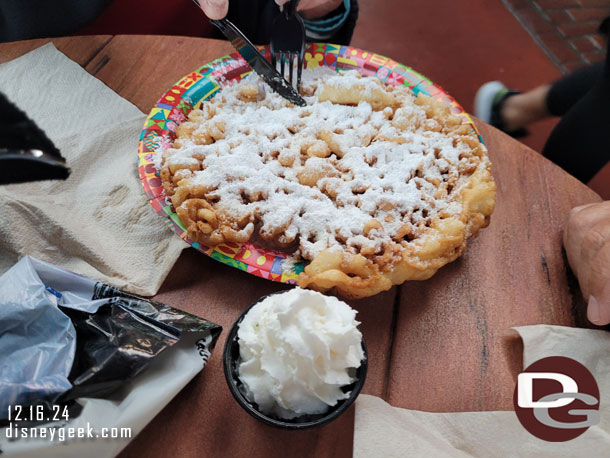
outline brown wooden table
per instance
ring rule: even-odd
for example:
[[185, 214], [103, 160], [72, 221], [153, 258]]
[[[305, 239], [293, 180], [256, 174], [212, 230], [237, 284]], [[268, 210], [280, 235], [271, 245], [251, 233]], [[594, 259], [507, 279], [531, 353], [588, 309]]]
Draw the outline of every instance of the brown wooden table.
[[[594, 192], [530, 149], [488, 125], [477, 122], [493, 163], [493, 174], [498, 185], [496, 207], [489, 227], [483, 230], [460, 259], [440, 270], [431, 280], [409, 283], [368, 299], [349, 302], [357, 311], [369, 351], [369, 372], [363, 392], [382, 397], [394, 406], [429, 411], [512, 410], [512, 394], [517, 373], [521, 370], [521, 343], [509, 329], [513, 326], [543, 323], [573, 326], [587, 326], [578, 285], [569, 272], [561, 244], [562, 227], [572, 206], [601, 200]], [[233, 399], [225, 383], [221, 361], [224, 332], [206, 368], [136, 437], [123, 453], [123, 457], [207, 456], [242, 456], [261, 457], [300, 456], [351, 457], [354, 410], [321, 429], [297, 432], [282, 431], [259, 423], [242, 410]], [[184, 75], [213, 59], [233, 51], [227, 42], [193, 38], [149, 36], [98, 36], [53, 39], [55, 46], [147, 114], [160, 95]], [[242, 310], [258, 297], [287, 287], [256, 277], [217, 262], [190, 248], [184, 251], [155, 299], [219, 323], [227, 330]], [[9, 61], [51, 40], [34, 40], [0, 45], [0, 62]]]

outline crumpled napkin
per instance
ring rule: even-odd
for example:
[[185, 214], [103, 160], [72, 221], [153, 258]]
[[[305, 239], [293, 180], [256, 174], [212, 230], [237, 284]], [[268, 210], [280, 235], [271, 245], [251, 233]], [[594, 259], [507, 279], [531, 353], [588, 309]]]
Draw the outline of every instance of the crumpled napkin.
[[121, 97], [60, 52], [50, 43], [0, 66], [0, 90], [40, 126], [62, 152], [72, 172], [67, 181], [46, 181], [27, 184], [0, 186], [0, 206], [3, 210], [0, 222], [0, 274], [5, 272], [22, 256], [27, 254], [133, 293], [150, 296], [156, 293], [186, 244], [168, 229], [148, 202], [138, 178], [137, 165], [137, 146], [145, 115], [135, 106]]
[[600, 392], [600, 423], [573, 440], [565, 442], [547, 442], [537, 438], [525, 430], [513, 411], [446, 413], [429, 413], [392, 407], [380, 398], [361, 394], [356, 403], [356, 409], [353, 457], [357, 458], [380, 457], [404, 457], [417, 456], [452, 457], [546, 457], [550, 458], [583, 456], [590, 457], [608, 457], [610, 447], [610, 332], [599, 330], [590, 330], [548, 325], [535, 325], [514, 328], [522, 337], [524, 344], [524, 367], [546, 356], [564, 356], [577, 360], [590, 370], [597, 382]]

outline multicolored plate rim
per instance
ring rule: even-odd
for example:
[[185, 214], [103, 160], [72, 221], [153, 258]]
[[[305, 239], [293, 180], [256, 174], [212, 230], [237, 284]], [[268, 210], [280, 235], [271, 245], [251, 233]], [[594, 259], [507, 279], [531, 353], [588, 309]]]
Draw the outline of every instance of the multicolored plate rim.
[[[138, 149], [138, 169], [141, 182], [151, 205], [173, 231], [192, 247], [216, 260], [257, 276], [278, 282], [294, 284], [305, 266], [304, 262], [296, 263], [291, 271], [283, 272], [283, 264], [288, 255], [282, 252], [266, 249], [251, 243], [225, 243], [211, 248], [192, 241], [187, 236], [186, 229], [175, 212], [166, 196], [156, 165], [160, 152], [172, 145], [177, 126], [186, 119], [189, 112], [217, 93], [227, 81], [238, 81], [252, 71], [239, 54], [235, 53], [219, 58], [202, 66], [193, 72], [185, 76], [160, 97], [147, 118], [141, 134]], [[456, 101], [441, 88], [425, 77], [412, 69], [381, 55], [351, 47], [330, 44], [312, 43], [307, 46], [304, 65], [308, 69], [325, 66], [338, 70], [355, 69], [364, 75], [377, 77], [386, 84], [408, 86], [415, 94], [424, 93], [450, 106], [452, 112], [463, 117], [476, 129], [470, 117]], [[268, 56], [270, 50], [266, 47], [261, 51]]]

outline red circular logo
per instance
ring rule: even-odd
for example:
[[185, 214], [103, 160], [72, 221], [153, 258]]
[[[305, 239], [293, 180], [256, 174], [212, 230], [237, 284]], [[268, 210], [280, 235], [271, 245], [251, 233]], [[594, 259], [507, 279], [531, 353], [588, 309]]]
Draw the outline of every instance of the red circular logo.
[[543, 440], [554, 442], [561, 442], [571, 440], [581, 435], [591, 426], [599, 423], [599, 388], [593, 376], [585, 366], [570, 358], [558, 356], [553, 356], [536, 361], [519, 374], [513, 397], [515, 411], [520, 422], [531, 434]]

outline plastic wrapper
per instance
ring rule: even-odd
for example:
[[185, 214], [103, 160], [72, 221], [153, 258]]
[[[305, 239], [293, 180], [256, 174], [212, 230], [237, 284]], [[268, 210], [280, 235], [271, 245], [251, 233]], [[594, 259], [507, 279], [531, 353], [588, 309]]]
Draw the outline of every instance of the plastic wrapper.
[[[157, 401], [150, 399], [150, 390], [156, 391], [152, 383], [147, 386], [149, 404], [159, 410], [169, 401], [167, 393], [177, 392], [205, 364], [222, 328], [211, 322], [163, 304], [124, 292], [30, 257], [25, 257], [0, 278], [0, 421], [0, 426], [6, 426], [9, 406], [38, 404], [70, 406], [70, 417], [73, 421], [90, 399], [112, 396], [115, 407], [117, 399], [134, 396], [144, 403], [144, 396], [137, 396], [139, 374], [159, 359], [157, 366], [174, 364], [178, 370], [184, 366], [184, 374], [176, 374], [176, 386], [160, 386], [159, 391], [166, 390]], [[138, 417], [137, 424], [143, 427], [152, 417], [143, 408], [144, 418], [134, 409], [137, 404], [131, 400], [126, 405], [125, 413]], [[174, 346], [182, 347], [173, 362], [170, 357], [158, 358]], [[0, 450], [9, 450], [0, 434]], [[161, 368], [147, 371], [165, 377]], [[25, 443], [25, 449], [31, 449], [32, 442]]]
[[76, 344], [76, 332], [69, 317], [52, 303], [44, 286], [37, 276], [28, 259], [24, 259], [0, 278], [0, 419], [6, 418], [9, 406], [18, 404], [22, 405], [29, 404], [38, 399], [54, 399], [72, 387], [68, 378], [72, 365]]

